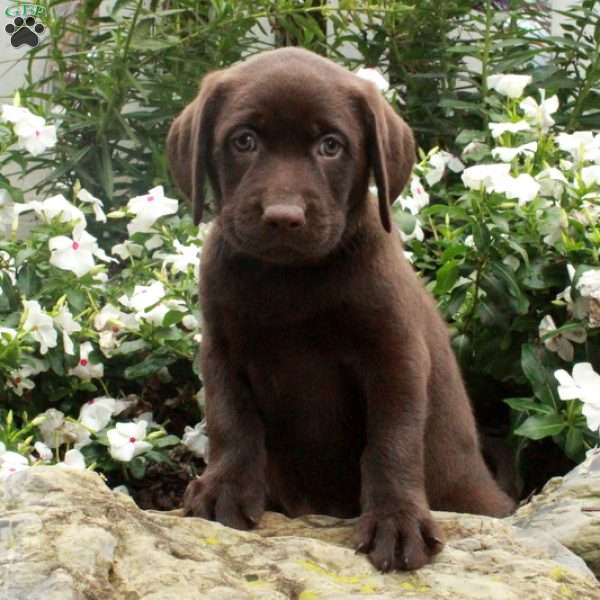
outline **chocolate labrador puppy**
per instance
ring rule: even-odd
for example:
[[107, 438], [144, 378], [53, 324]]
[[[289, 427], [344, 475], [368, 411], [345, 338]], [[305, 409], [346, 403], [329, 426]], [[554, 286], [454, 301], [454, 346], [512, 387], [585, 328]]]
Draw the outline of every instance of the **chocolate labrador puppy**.
[[[372, 85], [330, 61], [302, 49], [288, 48], [262, 53], [242, 63], [206, 76], [196, 99], [175, 119], [168, 136], [168, 157], [176, 183], [193, 202], [196, 222], [201, 220], [207, 182], [213, 190], [218, 215], [203, 250], [200, 288], [204, 323], [201, 362], [206, 395], [206, 417], [211, 446], [208, 467], [202, 476], [189, 484], [184, 499], [184, 512], [245, 530], [256, 525], [267, 506], [293, 517], [313, 512], [357, 519], [357, 546], [380, 570], [419, 568], [443, 547], [442, 534], [432, 517], [429, 508], [502, 516], [511, 512], [514, 504], [498, 487], [482, 459], [474, 419], [444, 323], [431, 298], [404, 257], [399, 233], [391, 225], [389, 204], [401, 193], [410, 175], [415, 152], [411, 131]], [[367, 193], [371, 174], [377, 186], [377, 199]]]

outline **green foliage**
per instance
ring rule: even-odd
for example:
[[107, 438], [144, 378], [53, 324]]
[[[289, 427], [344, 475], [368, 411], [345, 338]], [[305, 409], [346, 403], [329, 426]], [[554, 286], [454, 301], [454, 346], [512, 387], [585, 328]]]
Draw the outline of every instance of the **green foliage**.
[[[145, 407], [158, 408], [168, 396], [169, 406], [148, 435], [153, 447], [123, 464], [109, 454], [107, 432], [122, 418], [115, 415], [82, 451], [88, 464], [116, 477], [143, 479], [152, 463], [167, 463], [183, 428], [167, 422], [178, 410], [199, 420], [192, 398], [199, 385], [192, 366], [197, 339], [189, 322], [196, 305], [196, 274], [191, 267], [177, 272], [165, 256], [182, 256], [182, 246], [201, 246], [202, 239], [186, 214], [159, 221], [152, 230], [123, 237], [126, 201], [168, 181], [164, 142], [171, 120], [195, 96], [202, 75], [272, 46], [300, 45], [325, 55], [350, 68], [377, 67], [391, 83], [388, 98], [415, 130], [422, 152], [411, 187], [393, 208], [413, 261], [453, 329], [452, 341], [476, 406], [487, 405], [493, 426], [511, 437], [520, 458], [524, 446], [551, 440], [575, 462], [599, 439], [586, 398], [561, 399], [555, 372], [588, 362], [598, 371], [600, 359], [593, 289], [580, 285], [585, 272], [600, 268], [599, 188], [592, 175], [584, 180], [583, 169], [599, 162], [569, 154], [557, 135], [562, 131], [600, 129], [600, 2], [584, 0], [562, 14], [565, 19], [556, 35], [548, 35], [551, 13], [539, 3], [525, 0], [474, 3], [465, 1], [340, 2], [334, 7], [318, 1], [227, 2], [222, 0], [118, 1], [109, 15], [101, 15], [98, 1], [78, 3], [66, 19], [57, 13], [67, 0], [49, 2], [48, 37], [29, 53], [30, 77], [15, 101], [58, 127], [59, 137], [53, 152], [30, 155], [19, 148], [14, 126], [0, 121], [0, 402], [22, 414], [25, 399], [32, 415], [56, 406], [75, 424], [85, 402], [102, 395], [123, 399], [135, 394], [138, 414]], [[115, 264], [99, 265], [80, 276], [51, 263], [50, 241], [60, 236], [75, 236], [73, 222], [59, 218], [42, 219], [26, 236], [5, 228], [3, 210], [23, 201], [26, 191], [14, 182], [22, 174], [34, 175], [37, 199], [61, 193], [89, 219], [89, 230], [107, 250], [117, 241], [140, 249]], [[552, 112], [555, 127], [531, 123], [528, 130], [492, 136], [489, 123], [517, 123], [525, 119], [520, 101], [493, 93], [487, 77], [503, 72], [532, 76], [526, 91], [538, 104], [556, 95], [561, 110]], [[500, 162], [493, 147], [514, 148], [534, 142], [537, 146], [509, 160], [512, 187], [469, 186], [454, 172], [441, 148], [461, 156], [468, 167]], [[73, 354], [67, 353], [63, 336], [44, 354], [26, 321], [29, 301], [38, 301], [44, 314], [55, 320], [65, 306], [82, 328], [72, 336]], [[39, 422], [4, 411], [0, 436], [10, 449], [34, 457], [31, 443], [40, 438]], [[120, 300], [158, 280], [166, 291], [156, 304], [137, 311]], [[526, 199], [519, 195], [530, 181], [516, 178], [522, 175], [540, 182], [549, 166], [558, 170], [565, 180]], [[93, 210], [77, 198], [81, 185], [115, 211], [107, 224], [92, 218]], [[104, 367], [104, 376], [83, 378], [73, 374], [85, 343], [93, 345], [87, 361]], [[108, 304], [119, 308], [117, 343], [96, 320]], [[32, 67], [40, 60], [49, 60], [43, 80], [34, 77]], [[443, 156], [445, 175], [432, 177]], [[71, 445], [63, 443], [55, 459], [63, 458]], [[545, 317], [552, 317], [555, 327], [539, 327]], [[120, 326], [127, 315], [135, 317], [135, 325]], [[164, 248], [147, 245], [158, 235]], [[510, 415], [498, 424], [502, 406]]]
[[60, 0], [49, 3], [48, 37], [28, 55], [31, 68], [38, 60], [49, 59], [49, 67], [41, 81], [30, 71], [28, 84], [22, 91], [23, 103], [47, 114], [54, 107], [64, 108], [56, 161], [43, 156], [26, 162], [15, 152], [10, 156], [25, 172], [44, 171], [44, 176], [35, 188], [46, 193], [63, 183], [70, 190], [78, 179], [90, 192], [116, 204], [127, 196], [139, 194], [168, 179], [163, 145], [170, 121], [191, 100], [204, 73], [223, 67], [254, 53], [277, 45], [296, 44], [321, 53], [353, 69], [359, 66], [378, 66], [391, 82], [393, 102], [416, 132], [421, 147], [454, 147], [455, 136], [464, 129], [482, 130], [499, 106], [487, 104], [487, 75], [496, 72], [519, 72], [532, 74], [537, 85], [558, 96], [569, 114], [564, 124], [573, 129], [600, 126], [598, 87], [600, 74], [598, 2], [587, 0], [567, 11], [561, 35], [547, 36], [551, 13], [538, 2], [511, 0], [509, 11], [489, 0], [475, 8], [468, 0], [412, 0], [374, 3], [341, 1], [337, 8], [321, 2], [298, 2], [291, 0], [226, 2], [222, 0], [180, 0], [176, 3], [154, 0], [147, 6], [139, 0], [117, 1], [110, 14], [100, 17], [99, 2], [78, 4], [66, 19], [57, 12], [72, 3]]

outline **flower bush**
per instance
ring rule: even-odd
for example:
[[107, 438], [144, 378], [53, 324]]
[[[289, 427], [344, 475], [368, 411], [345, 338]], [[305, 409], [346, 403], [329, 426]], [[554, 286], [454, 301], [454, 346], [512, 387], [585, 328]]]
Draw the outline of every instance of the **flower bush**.
[[[543, 89], [532, 89], [530, 77], [501, 74], [489, 77], [487, 104], [492, 118], [486, 131], [462, 131], [456, 141], [463, 147], [460, 159], [435, 149], [421, 156], [408, 190], [395, 203], [396, 218], [402, 230], [409, 258], [422, 274], [454, 331], [453, 342], [467, 378], [475, 399], [487, 398], [510, 406], [509, 427], [518, 452], [533, 440], [552, 439], [572, 461], [581, 461], [586, 450], [598, 443], [600, 408], [600, 358], [600, 266], [598, 249], [600, 240], [600, 133], [589, 131], [564, 132], [555, 127], [555, 117], [560, 108], [557, 96], [547, 97]], [[527, 88], [532, 94], [523, 97]]]
[[[63, 468], [94, 468], [107, 476], [111, 484], [134, 486], [145, 479], [157, 464], [173, 469], [185, 462], [188, 479], [200, 466], [208, 445], [201, 417], [201, 385], [193, 364], [201, 337], [197, 289], [199, 253], [209, 225], [194, 226], [189, 216], [157, 181], [151, 189], [116, 206], [113, 199], [97, 198], [77, 182], [70, 188], [56, 186], [55, 194], [26, 201], [23, 192], [0, 180], [0, 479], [37, 464], [55, 464]], [[532, 86], [531, 77], [497, 73], [487, 79], [486, 114], [492, 115], [485, 130], [463, 130], [456, 139], [460, 157], [438, 148], [421, 152], [412, 180], [392, 208], [410, 259], [437, 300], [453, 331], [453, 342], [477, 410], [488, 407], [480, 420], [512, 438], [519, 458], [527, 445], [550, 439], [571, 461], [579, 461], [597, 441], [600, 424], [600, 272], [598, 216], [600, 212], [600, 134], [589, 131], [566, 132], [555, 125], [559, 100]], [[25, 163], [43, 153], [50, 157], [60, 133], [55, 112], [42, 116], [22, 106], [18, 95], [14, 106], [4, 105], [0, 125], [0, 150]], [[380, 74], [368, 69], [359, 73], [388, 89]]]
[[[35, 464], [54, 464], [74, 468], [95, 468], [113, 478], [114, 483], [143, 478], [149, 464], [171, 463], [171, 450], [180, 444], [185, 427], [153, 421], [152, 405], [175, 405], [183, 402], [177, 395], [185, 396], [184, 423], [201, 420], [194, 398], [201, 384], [193, 370], [193, 357], [200, 337], [197, 299], [198, 257], [207, 226], [195, 227], [189, 216], [178, 216], [179, 201], [166, 197], [160, 185], [108, 215], [129, 237], [105, 251], [90, 230], [100, 231], [107, 220], [102, 201], [79, 187], [42, 200], [16, 202], [6, 188], [0, 191], [0, 414], [5, 422], [0, 428], [0, 479]], [[21, 144], [24, 156], [51, 149], [56, 141], [56, 128], [24, 107], [5, 105], [2, 112], [5, 146]], [[195, 439], [190, 452], [201, 458], [204, 451]], [[40, 131], [36, 145], [30, 142]]]

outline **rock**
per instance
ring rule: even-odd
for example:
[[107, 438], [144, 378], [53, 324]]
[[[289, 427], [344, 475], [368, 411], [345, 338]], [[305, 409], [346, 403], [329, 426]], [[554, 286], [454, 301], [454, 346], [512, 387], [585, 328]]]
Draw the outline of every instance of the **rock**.
[[583, 559], [596, 575], [600, 577], [600, 449], [591, 449], [584, 461], [564, 477], [551, 479], [540, 493], [513, 515], [512, 522], [535, 536], [541, 533], [546, 532], [577, 555]]
[[402, 597], [431, 600], [446, 599], [562, 599], [584, 600], [600, 598], [600, 586], [583, 562], [554, 540], [540, 539], [504, 520], [448, 513], [437, 513], [449, 542], [434, 564], [413, 573], [381, 574], [351, 548], [352, 522], [317, 515], [294, 520], [272, 513], [266, 514], [257, 533], [241, 532], [199, 519], [182, 519], [178, 514], [141, 511], [128, 496], [111, 492], [97, 474], [54, 467], [37, 467], [11, 475], [0, 494], [0, 598], [8, 600], [101, 600], [290, 599], [303, 600], [361, 598], [382, 600]]

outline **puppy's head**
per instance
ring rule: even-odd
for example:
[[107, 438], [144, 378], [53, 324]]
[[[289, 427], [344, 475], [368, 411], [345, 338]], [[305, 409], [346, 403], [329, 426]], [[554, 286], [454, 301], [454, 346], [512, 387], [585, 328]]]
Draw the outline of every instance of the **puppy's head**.
[[411, 131], [387, 103], [375, 86], [328, 60], [304, 50], [288, 48], [263, 53], [226, 70], [214, 72], [205, 77], [198, 95], [172, 123], [167, 142], [168, 159], [176, 184], [193, 203], [196, 223], [201, 220], [207, 181], [212, 186], [224, 237], [237, 250], [265, 261], [283, 264], [310, 262], [330, 254], [359, 219], [366, 205], [369, 176], [373, 174], [378, 191], [379, 211], [382, 227], [389, 232], [391, 228], [389, 205], [401, 192], [409, 176], [414, 160], [414, 144]]

